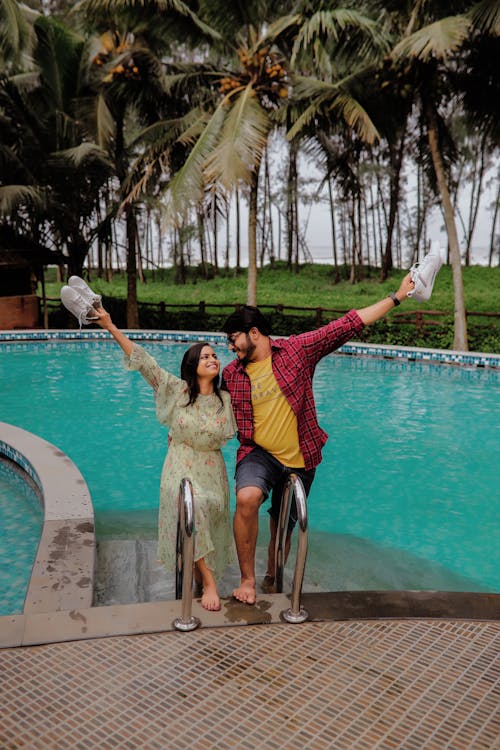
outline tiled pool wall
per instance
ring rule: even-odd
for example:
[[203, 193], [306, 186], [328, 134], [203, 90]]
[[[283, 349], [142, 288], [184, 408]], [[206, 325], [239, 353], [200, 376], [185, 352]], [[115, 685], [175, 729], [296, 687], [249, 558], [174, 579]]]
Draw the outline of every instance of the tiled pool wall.
[[[0, 458], [4, 457], [14, 464], [13, 468], [19, 467], [21, 476], [24, 472], [31, 479], [37, 489], [36, 488], [36, 493], [43, 507], [43, 495], [42, 484], [39, 476], [31, 463], [26, 456], [21, 453], [15, 448], [3, 440], [0, 439]], [[22, 477], [26, 480], [28, 478]]]
[[[340, 354], [384, 358], [415, 362], [431, 362], [437, 364], [447, 364], [474, 367], [500, 368], [500, 354], [422, 348], [416, 347], [398, 347], [385, 345], [348, 342], [337, 350]], [[3, 351], [10, 351], [9, 344], [14, 344], [17, 350], [25, 342], [28, 349], [30, 342], [87, 341], [110, 340], [109, 332], [97, 330], [27, 330], [25, 331], [0, 331], [0, 341]], [[123, 330], [130, 339], [140, 341], [167, 342], [194, 342], [202, 340], [212, 344], [226, 344], [226, 335], [216, 332]]]

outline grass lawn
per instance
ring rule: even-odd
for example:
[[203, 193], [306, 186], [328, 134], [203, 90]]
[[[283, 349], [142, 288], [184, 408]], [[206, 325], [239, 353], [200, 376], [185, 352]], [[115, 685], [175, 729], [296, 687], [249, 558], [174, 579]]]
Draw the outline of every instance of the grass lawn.
[[[304, 264], [298, 273], [288, 271], [282, 263], [273, 268], [268, 266], [258, 271], [258, 305], [275, 305], [279, 304], [313, 308], [318, 307], [337, 309], [360, 308], [375, 302], [397, 288], [405, 272], [396, 270], [386, 282], [380, 283], [378, 270], [370, 270], [364, 280], [353, 285], [346, 280], [335, 283], [331, 266], [315, 264]], [[143, 302], [164, 302], [168, 304], [196, 304], [203, 300], [208, 304], [225, 304], [244, 303], [246, 299], [246, 270], [235, 276], [233, 271], [220, 271], [217, 277], [204, 281], [196, 269], [188, 269], [186, 284], [175, 284], [174, 269], [166, 269], [153, 274], [147, 272], [147, 283], [138, 283], [138, 299]], [[492, 268], [472, 266], [462, 269], [463, 275], [466, 310], [471, 311], [500, 312], [500, 267]], [[451, 267], [445, 265], [438, 275], [431, 300], [421, 304], [409, 300], [404, 309], [430, 309], [453, 313], [453, 285]], [[116, 274], [110, 283], [98, 278], [96, 272], [91, 272], [90, 277], [91, 288], [107, 297], [126, 298], [126, 278], [124, 273]], [[55, 281], [55, 269], [48, 269], [46, 288], [47, 296], [58, 298], [61, 284]]]

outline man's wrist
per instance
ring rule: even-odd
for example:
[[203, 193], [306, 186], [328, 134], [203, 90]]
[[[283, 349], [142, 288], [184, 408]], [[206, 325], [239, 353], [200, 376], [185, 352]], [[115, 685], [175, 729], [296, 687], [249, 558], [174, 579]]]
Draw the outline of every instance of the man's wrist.
[[395, 307], [400, 305], [400, 301], [397, 296], [396, 293], [392, 292], [390, 292], [388, 296], [389, 297], [391, 298], [393, 302]]

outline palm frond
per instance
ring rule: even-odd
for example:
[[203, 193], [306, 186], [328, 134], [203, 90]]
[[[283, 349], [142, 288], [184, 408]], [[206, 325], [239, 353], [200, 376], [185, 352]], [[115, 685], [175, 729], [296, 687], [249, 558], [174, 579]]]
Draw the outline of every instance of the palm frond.
[[40, 76], [38, 71], [31, 71], [29, 72], [18, 73], [8, 77], [10, 82], [22, 93], [28, 93], [32, 91], [40, 85]]
[[59, 109], [63, 110], [68, 97], [74, 95], [74, 91], [72, 78], [74, 71], [78, 69], [82, 40], [71, 30], [52, 18], [43, 16], [36, 22], [36, 30], [38, 41], [35, 52], [35, 59], [43, 75], [43, 83], [54, 110]]
[[34, 19], [39, 15], [17, 0], [3, 0], [0, 4], [0, 56], [14, 63], [18, 61], [22, 52], [30, 49], [34, 41], [33, 27], [32, 26]]
[[306, 49], [319, 40], [328, 38], [334, 41], [338, 41], [342, 32], [351, 29], [371, 39], [374, 43], [383, 47], [385, 46], [385, 38], [380, 30], [380, 26], [374, 20], [355, 10], [343, 8], [327, 11], [323, 10], [315, 12], [309, 19], [305, 20], [294, 43], [291, 59], [291, 64], [293, 68], [301, 49]]
[[489, 0], [481, 0], [470, 9], [469, 13], [473, 26], [481, 33], [497, 36], [500, 36], [500, 3]]
[[332, 103], [331, 110], [337, 113], [339, 117], [343, 119], [349, 127], [357, 133], [361, 140], [366, 143], [371, 144], [378, 140], [380, 135], [372, 120], [364, 108], [357, 100], [350, 96], [345, 94], [340, 94]]
[[165, 183], [170, 180], [173, 167], [171, 162], [172, 152], [177, 144], [192, 145], [201, 134], [209, 119], [209, 114], [195, 107], [185, 117], [159, 121], [143, 129], [129, 145], [132, 150], [136, 146], [141, 149], [141, 153], [130, 166], [129, 174], [121, 186], [126, 197], [120, 207], [122, 211], [124, 205], [147, 199], [147, 191], [153, 187], [153, 191], [157, 193], [161, 192]]
[[248, 183], [256, 166], [260, 161], [262, 153], [266, 145], [272, 124], [269, 116], [260, 103], [251, 84], [248, 84], [239, 94], [228, 112], [218, 144], [207, 159], [204, 171], [205, 178], [208, 185], [219, 181], [225, 190], [229, 191], [239, 182]]
[[447, 17], [426, 26], [400, 41], [392, 51], [392, 56], [397, 59], [412, 57], [425, 61], [432, 57], [443, 60], [451, 53], [460, 47], [468, 35], [471, 27], [471, 19], [464, 15], [456, 15]]
[[306, 100], [311, 103], [303, 110], [287, 133], [287, 139], [292, 140], [318, 117], [327, 116], [333, 113], [355, 131], [362, 140], [368, 143], [372, 143], [379, 138], [379, 134], [373, 122], [364, 108], [356, 98], [349, 93], [347, 84], [355, 81], [360, 73], [349, 76], [333, 84], [315, 79], [300, 77], [296, 77], [296, 86], [294, 92], [294, 98], [299, 101]]
[[24, 185], [7, 185], [0, 188], [0, 215], [9, 216], [22, 206], [26, 206], [28, 204], [36, 209], [41, 211], [45, 209], [46, 205], [46, 192], [44, 188], [40, 188]]
[[115, 121], [111, 112], [106, 103], [104, 96], [100, 95], [97, 97], [96, 116], [96, 120], [97, 140], [100, 148], [105, 148], [111, 141], [115, 132]]
[[201, 31], [209, 37], [213, 39], [220, 39], [220, 34], [204, 22], [181, 0], [81, 0], [74, 9], [74, 12], [82, 12], [88, 16], [92, 16], [96, 14], [118, 14], [124, 11], [131, 10], [140, 10], [149, 11], [153, 13], [164, 14], [171, 12], [187, 18]]
[[61, 159], [68, 162], [78, 168], [90, 161], [97, 162], [105, 169], [112, 173], [113, 171], [113, 164], [106, 151], [105, 151], [95, 144], [91, 142], [81, 142], [78, 146], [55, 152], [52, 156], [57, 159]]
[[[207, 159], [218, 141], [227, 112], [227, 103], [225, 98], [218, 106], [210, 118], [201, 134], [197, 139], [182, 167], [169, 183], [166, 199], [167, 211], [171, 220], [176, 222], [187, 213], [190, 207], [201, 202], [203, 198], [205, 185], [204, 170]], [[185, 143], [192, 140], [192, 129], [191, 132], [184, 133], [178, 141]]]
[[282, 16], [265, 27], [265, 32], [262, 36], [255, 39], [254, 44], [250, 47], [249, 52], [250, 55], [255, 54], [262, 45], [272, 43], [276, 40], [283, 34], [291, 28], [299, 24], [301, 17], [299, 14]]

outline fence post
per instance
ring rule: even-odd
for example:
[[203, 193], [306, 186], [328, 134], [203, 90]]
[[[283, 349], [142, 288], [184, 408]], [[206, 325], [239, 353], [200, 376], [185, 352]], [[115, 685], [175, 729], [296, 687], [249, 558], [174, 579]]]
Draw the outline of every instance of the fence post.
[[204, 300], [203, 300], [199, 302], [199, 314], [201, 315], [205, 315], [205, 308], [206, 304]]
[[317, 307], [319, 308], [316, 308], [316, 324], [319, 328], [322, 324], [322, 313], [323, 311], [321, 307]]

